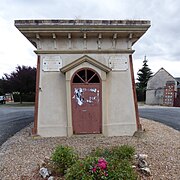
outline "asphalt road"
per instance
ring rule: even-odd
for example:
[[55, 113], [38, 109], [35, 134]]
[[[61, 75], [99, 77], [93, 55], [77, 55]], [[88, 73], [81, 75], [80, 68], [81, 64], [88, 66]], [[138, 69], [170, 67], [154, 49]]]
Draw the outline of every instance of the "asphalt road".
[[10, 137], [33, 121], [34, 117], [34, 107], [13, 107], [2, 105], [0, 105], [0, 146]]
[[140, 106], [139, 109], [139, 113], [140, 117], [146, 118], [152, 120], [159, 122], [160, 122], [173, 128], [179, 131], [180, 131], [180, 108], [178, 107], [161, 107], [155, 106], [157, 107], [147, 106]]
[[[10, 137], [33, 121], [34, 117], [34, 107], [12, 107], [8, 106], [0, 105], [0, 146]], [[143, 106], [139, 106], [139, 111], [140, 117], [146, 118], [152, 120], [163, 123], [179, 131], [180, 131], [180, 108], [162, 107]]]

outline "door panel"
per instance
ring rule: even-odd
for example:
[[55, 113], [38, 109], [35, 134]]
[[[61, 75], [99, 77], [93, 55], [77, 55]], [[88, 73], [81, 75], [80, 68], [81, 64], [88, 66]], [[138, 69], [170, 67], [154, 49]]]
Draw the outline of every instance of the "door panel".
[[72, 90], [72, 105], [73, 121], [74, 133], [100, 133], [101, 131], [100, 124], [101, 126], [101, 120], [100, 122], [101, 116], [101, 112], [100, 89], [100, 85], [90, 84], [86, 85], [80, 84], [81, 85], [75, 84], [77, 85], [73, 85]]
[[[87, 82], [92, 80], [96, 76], [92, 74], [92, 76], [87, 78], [88, 77], [82, 77], [82, 79], [86, 79], [86, 82], [82, 83], [72, 83], [72, 93], [71, 97], [72, 103], [72, 114], [73, 128], [73, 132], [76, 134], [86, 134], [97, 133], [101, 133], [102, 126], [101, 119], [101, 83], [88, 83]], [[76, 75], [75, 78], [77, 78]], [[86, 75], [88, 74], [87, 72]], [[97, 82], [97, 78], [96, 81]]]

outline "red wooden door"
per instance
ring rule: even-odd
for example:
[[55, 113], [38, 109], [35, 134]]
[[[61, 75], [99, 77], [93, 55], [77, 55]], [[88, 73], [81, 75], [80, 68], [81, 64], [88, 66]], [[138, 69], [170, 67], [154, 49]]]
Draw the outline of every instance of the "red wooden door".
[[72, 97], [71, 95], [72, 101], [72, 113], [73, 129], [73, 133], [76, 134], [86, 134], [97, 133], [101, 133], [102, 126], [101, 119], [101, 82], [99, 77], [97, 73], [90, 69], [82, 69], [74, 74], [72, 81]]

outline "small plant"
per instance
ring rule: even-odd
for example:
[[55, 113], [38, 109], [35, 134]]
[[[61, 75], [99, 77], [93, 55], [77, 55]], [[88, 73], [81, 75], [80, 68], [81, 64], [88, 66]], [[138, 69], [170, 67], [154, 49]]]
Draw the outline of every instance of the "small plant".
[[70, 167], [65, 175], [65, 178], [69, 180], [102, 180], [100, 179], [115, 180], [120, 179], [124, 180], [128, 179], [129, 180], [133, 180], [137, 179], [136, 173], [134, 171], [132, 167], [132, 163], [131, 161], [133, 157], [134, 153], [134, 148], [133, 148], [129, 146], [123, 146], [119, 147], [114, 147], [110, 149], [98, 149], [90, 154], [90, 156], [88, 156], [84, 159], [78, 161]]
[[90, 170], [91, 170], [91, 174], [93, 178], [94, 179], [98, 179], [96, 180], [101, 179], [107, 179], [108, 177], [107, 164], [108, 164], [106, 160], [103, 158], [99, 158], [97, 163], [93, 164], [93, 165]]
[[135, 149], [133, 147], [126, 145], [122, 145], [124, 146], [119, 146], [113, 147], [111, 151], [111, 155], [116, 159], [123, 160], [125, 159], [130, 161], [130, 159], [131, 161], [135, 152]]
[[61, 174], [64, 175], [66, 170], [69, 168], [77, 161], [78, 157], [77, 155], [72, 148], [64, 146], [58, 146], [53, 153], [51, 157], [51, 159], [54, 165], [56, 170], [55, 170], [56, 172]]
[[68, 169], [65, 175], [65, 179], [72, 180], [93, 180], [92, 173], [92, 165], [96, 163], [98, 159], [95, 157], [91, 157], [89, 156], [82, 160], [79, 160]]
[[120, 160], [122, 161], [118, 163], [118, 162], [114, 160], [112, 161], [111, 162], [108, 167], [108, 179], [111, 180], [137, 180], [137, 175], [133, 168], [132, 169], [132, 164], [126, 159], [124, 160]]
[[107, 159], [108, 161], [113, 159], [120, 160], [126, 159], [128, 160], [132, 160], [133, 156], [135, 152], [134, 148], [130, 146], [126, 145], [122, 145], [124, 146], [116, 146], [109, 149], [102, 149], [98, 148], [90, 154], [91, 156], [96, 157], [103, 157]]

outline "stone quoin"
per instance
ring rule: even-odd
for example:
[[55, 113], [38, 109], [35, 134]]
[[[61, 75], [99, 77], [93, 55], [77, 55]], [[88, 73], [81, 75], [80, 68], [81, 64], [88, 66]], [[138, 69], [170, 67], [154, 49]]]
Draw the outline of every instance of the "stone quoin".
[[142, 20], [15, 20], [15, 25], [20, 32], [36, 47], [37, 62], [36, 96], [35, 111], [35, 115], [33, 133], [46, 137], [61, 136], [70, 136], [74, 134], [87, 134], [100, 133], [106, 136], [122, 136], [126, 135], [131, 136], [141, 127], [139, 120], [136, 97], [134, 77], [133, 73], [132, 56], [133, 52], [132, 47], [135, 42], [147, 31], [150, 26], [150, 21]]

